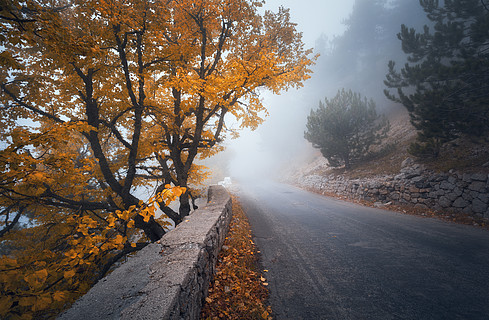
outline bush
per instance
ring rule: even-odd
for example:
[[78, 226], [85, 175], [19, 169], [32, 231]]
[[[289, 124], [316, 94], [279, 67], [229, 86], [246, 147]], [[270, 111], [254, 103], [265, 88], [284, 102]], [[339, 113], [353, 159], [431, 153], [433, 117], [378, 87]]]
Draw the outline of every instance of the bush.
[[331, 166], [339, 166], [343, 165], [348, 169], [351, 165], [367, 156], [370, 152], [370, 147], [376, 144], [380, 144], [382, 139], [385, 137], [390, 126], [387, 118], [383, 115], [377, 115], [375, 103], [372, 99], [362, 98], [359, 93], [354, 93], [350, 90], [341, 89], [333, 99], [329, 100], [326, 97], [324, 102], [319, 102], [318, 110], [312, 110], [307, 119], [307, 129], [304, 135], [306, 139], [312, 143], [313, 147], [320, 149], [323, 156], [327, 159]]

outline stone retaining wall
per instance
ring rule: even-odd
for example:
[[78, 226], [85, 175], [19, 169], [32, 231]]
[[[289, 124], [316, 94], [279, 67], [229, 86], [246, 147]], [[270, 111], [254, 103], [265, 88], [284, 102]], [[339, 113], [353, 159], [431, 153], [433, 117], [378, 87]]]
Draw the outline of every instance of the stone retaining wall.
[[203, 302], [207, 294], [210, 280], [213, 276], [217, 257], [227, 233], [232, 214], [232, 205], [230, 196], [222, 186], [211, 186], [209, 190], [209, 202], [205, 208], [197, 210], [173, 230], [164, 235], [160, 241], [149, 245], [130, 258], [110, 274], [96, 284], [87, 294], [82, 297], [68, 310], [61, 315], [59, 319], [73, 320], [82, 319], [142, 319], [146, 320], [159, 319], [198, 319]]
[[325, 176], [311, 175], [302, 176], [297, 182], [302, 187], [326, 193], [332, 193], [344, 196], [348, 198], [379, 202], [379, 205], [387, 203], [412, 205], [418, 208], [428, 208], [438, 211], [461, 212], [474, 215], [480, 217], [489, 218], [489, 184], [488, 173], [463, 174], [452, 170], [447, 173], [435, 173], [418, 164], [415, 164], [408, 158], [403, 164], [400, 174], [383, 176], [366, 179], [357, 179], [349, 180], [341, 176], [329, 175]]

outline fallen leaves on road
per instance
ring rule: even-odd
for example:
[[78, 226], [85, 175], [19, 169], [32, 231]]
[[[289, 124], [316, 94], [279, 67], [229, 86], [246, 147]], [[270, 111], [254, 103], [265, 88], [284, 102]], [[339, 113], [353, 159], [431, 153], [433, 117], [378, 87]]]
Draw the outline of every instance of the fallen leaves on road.
[[266, 278], [261, 274], [258, 266], [257, 249], [251, 238], [251, 232], [248, 220], [235, 196], [233, 196], [233, 216], [228, 234], [218, 258], [214, 280], [209, 289], [209, 293], [201, 313], [201, 319], [211, 320], [218, 319], [271, 319], [271, 307], [266, 305], [268, 295]]

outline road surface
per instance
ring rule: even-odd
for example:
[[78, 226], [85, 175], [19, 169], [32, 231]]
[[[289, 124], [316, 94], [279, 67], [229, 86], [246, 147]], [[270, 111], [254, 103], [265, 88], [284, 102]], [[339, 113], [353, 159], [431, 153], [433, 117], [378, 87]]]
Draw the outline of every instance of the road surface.
[[467, 226], [360, 206], [304, 191], [291, 186], [271, 182], [263, 183], [240, 186], [239, 199], [250, 220], [255, 240], [261, 252], [261, 263], [269, 284], [271, 305], [276, 319], [489, 319], [489, 231]]

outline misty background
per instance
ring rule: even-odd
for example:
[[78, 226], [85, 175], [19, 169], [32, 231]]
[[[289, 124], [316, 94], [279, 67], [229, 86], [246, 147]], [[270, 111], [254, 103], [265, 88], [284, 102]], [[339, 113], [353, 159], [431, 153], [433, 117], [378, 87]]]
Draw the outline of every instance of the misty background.
[[302, 163], [320, 154], [303, 137], [307, 118], [312, 108], [317, 108], [319, 101], [327, 97], [332, 99], [341, 88], [349, 89], [375, 101], [378, 113], [385, 113], [389, 115], [405, 111], [403, 107], [386, 99], [383, 93], [385, 87], [383, 81], [388, 70], [387, 63], [393, 59], [399, 67], [405, 63], [405, 55], [402, 51], [400, 41], [397, 37], [402, 24], [422, 30], [423, 25], [430, 23], [417, 0], [347, 0], [343, 1], [329, 0], [269, 0], [262, 9], [277, 12], [280, 6], [290, 9], [291, 21], [297, 23], [296, 27], [303, 35], [303, 40], [307, 48], [314, 48], [314, 54], [320, 55], [312, 69], [312, 77], [306, 81], [303, 88], [290, 90], [277, 96], [265, 91], [260, 92], [270, 115], [256, 131], [242, 130], [238, 139], [228, 139], [223, 143], [227, 150], [204, 162], [213, 172], [210, 183], [216, 183], [226, 175], [238, 179], [252, 179], [258, 181], [264, 177], [277, 178], [288, 171], [292, 171]]

